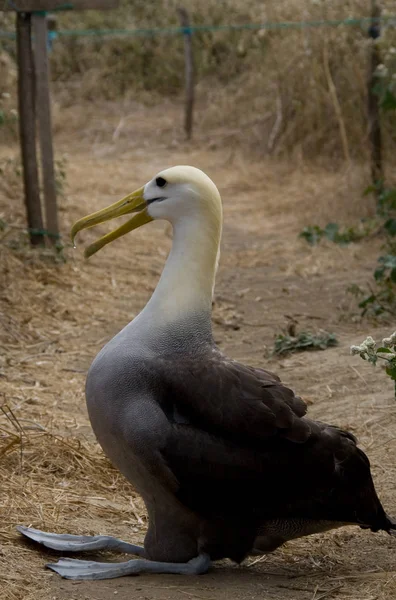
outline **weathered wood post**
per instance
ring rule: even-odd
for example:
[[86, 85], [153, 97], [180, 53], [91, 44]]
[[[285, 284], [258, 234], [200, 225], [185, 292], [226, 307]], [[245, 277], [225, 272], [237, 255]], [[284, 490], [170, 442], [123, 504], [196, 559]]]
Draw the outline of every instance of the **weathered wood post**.
[[376, 41], [381, 32], [380, 18], [381, 14], [381, 9], [376, 0], [371, 0], [371, 15], [372, 21], [368, 33], [371, 39], [370, 50], [370, 62], [368, 78], [368, 132], [370, 145], [371, 161], [371, 174], [372, 184], [375, 190], [375, 194], [378, 199], [383, 190], [384, 184], [384, 177], [382, 155], [382, 140], [380, 114], [379, 97], [375, 90], [378, 74], [377, 70], [381, 62], [380, 53]]
[[185, 8], [180, 7], [177, 9], [179, 16], [182, 29], [183, 27], [184, 43], [185, 67], [185, 130], [187, 139], [191, 139], [192, 135], [193, 125], [194, 93], [194, 66], [192, 42], [192, 34], [189, 14]]
[[47, 34], [47, 21], [45, 12], [35, 12], [32, 17], [34, 38], [34, 48], [36, 83], [36, 113], [38, 124], [41, 159], [41, 164], [47, 237], [50, 244], [55, 244], [59, 237], [59, 232], [54, 164], [52, 137], [50, 97], [50, 84]]
[[[23, 168], [24, 194], [27, 217], [27, 223], [31, 245], [43, 244], [45, 234], [53, 245], [59, 237], [51, 123], [47, 26], [46, 11], [95, 9], [100, 10], [118, 8], [118, 0], [73, 0], [62, 3], [58, 0], [16, 0], [6, 0], [0, 3], [0, 11], [15, 11], [16, 16], [18, 70], [18, 95], [20, 144]], [[42, 174], [46, 223], [44, 229], [41, 206], [36, 144], [36, 116], [39, 129], [39, 138], [41, 153]]]
[[22, 156], [25, 203], [30, 241], [32, 245], [39, 245], [44, 242], [43, 233], [43, 222], [41, 210], [36, 148], [36, 137], [34, 65], [31, 41], [31, 13], [17, 13], [17, 32], [18, 87], [18, 100], [20, 143]]

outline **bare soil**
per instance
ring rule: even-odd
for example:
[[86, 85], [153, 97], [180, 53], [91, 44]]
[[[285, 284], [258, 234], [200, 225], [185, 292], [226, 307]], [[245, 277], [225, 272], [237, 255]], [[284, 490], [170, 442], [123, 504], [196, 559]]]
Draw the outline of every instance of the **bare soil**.
[[[144, 505], [131, 486], [111, 467], [94, 440], [85, 409], [84, 384], [86, 370], [99, 348], [141, 310], [154, 288], [171, 243], [169, 226], [156, 222], [114, 243], [84, 262], [81, 249], [107, 228], [103, 227], [82, 233], [77, 250], [65, 247], [65, 261], [54, 262], [52, 252], [29, 250], [19, 232], [24, 222], [19, 180], [10, 176], [6, 186], [0, 188], [0, 217], [13, 227], [3, 232], [0, 247], [0, 379], [3, 413], [0, 419], [1, 534], [0, 575], [3, 581], [3, 599], [101, 600], [238, 599], [318, 600], [325, 598], [361, 600], [392, 599], [396, 593], [396, 540], [383, 533], [373, 534], [351, 527], [298, 540], [257, 561], [251, 559], [239, 567], [226, 562], [214, 566], [209, 574], [200, 577], [144, 576], [99, 582], [67, 582], [42, 567], [56, 555], [24, 542], [15, 532], [15, 525], [21, 523], [52, 531], [93, 534], [105, 533], [141, 543], [146, 528]], [[128, 107], [128, 118], [121, 122], [114, 105], [67, 109], [56, 117], [56, 148], [67, 155], [67, 187], [60, 208], [62, 231], [67, 241], [67, 231], [76, 219], [116, 200], [151, 178], [158, 170], [176, 164], [192, 164], [205, 170], [217, 183], [224, 201], [225, 225], [213, 316], [215, 337], [222, 349], [238, 360], [273, 369], [308, 402], [310, 416], [353, 430], [370, 457], [377, 490], [389, 514], [396, 514], [396, 408], [392, 386], [383, 373], [349, 354], [349, 346], [372, 334], [377, 340], [394, 330], [394, 325], [361, 322], [354, 299], [345, 291], [350, 284], [370, 281], [382, 240], [374, 237], [343, 248], [325, 242], [313, 249], [297, 236], [304, 225], [332, 221], [351, 223], [371, 214], [374, 206], [360, 195], [368, 180], [364, 169], [357, 165], [344, 172], [265, 161], [250, 161], [226, 144], [226, 137], [202, 138], [189, 145], [181, 141], [178, 107], [168, 105], [157, 108]], [[304, 353], [281, 358], [270, 356], [275, 334], [284, 332], [291, 318], [299, 331], [324, 329], [336, 333], [340, 346], [322, 352]], [[0, 147], [0, 157], [15, 159], [17, 147]], [[119, 559], [110, 554], [100, 559]]]

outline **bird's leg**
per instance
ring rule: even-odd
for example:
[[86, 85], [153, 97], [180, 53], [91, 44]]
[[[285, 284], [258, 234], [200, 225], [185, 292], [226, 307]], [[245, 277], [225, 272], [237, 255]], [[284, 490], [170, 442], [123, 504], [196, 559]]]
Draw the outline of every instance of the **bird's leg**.
[[131, 544], [110, 536], [105, 536], [101, 535], [93, 536], [62, 534], [58, 534], [40, 531], [36, 529], [23, 526], [17, 526], [17, 530], [22, 534], [32, 540], [52, 549], [60, 551], [80, 552], [102, 550], [110, 550], [118, 552], [133, 554], [141, 557], [145, 557], [145, 552], [143, 547]]
[[[106, 563], [63, 558], [56, 563], [45, 565], [65, 578], [70, 579], [82, 580], [115, 578], [127, 575], [137, 575], [141, 573], [201, 574], [208, 571], [210, 564], [210, 557], [206, 554], [201, 554], [195, 558], [185, 563], [178, 563], [154, 561], [138, 559], [117, 563]], [[69, 551], [73, 552], [103, 550], [110, 550], [133, 554], [145, 558], [145, 551], [143, 547], [137, 546], [109, 536], [82, 536], [66, 534], [57, 534], [45, 532], [35, 529], [22, 526], [17, 526], [18, 531], [27, 537], [49, 548], [61, 551]]]
[[78, 580], [89, 580], [108, 579], [120, 577], [128, 575], [137, 575], [143, 573], [182, 574], [199, 575], [207, 572], [210, 565], [210, 558], [208, 554], [201, 553], [195, 558], [185, 563], [171, 563], [138, 559], [117, 563], [105, 563], [63, 558], [54, 564], [45, 565], [56, 572], [64, 578]]

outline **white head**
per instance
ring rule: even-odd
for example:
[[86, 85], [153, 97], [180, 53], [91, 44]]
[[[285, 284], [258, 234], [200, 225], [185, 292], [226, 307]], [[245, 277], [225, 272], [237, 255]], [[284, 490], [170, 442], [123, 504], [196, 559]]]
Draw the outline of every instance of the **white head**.
[[222, 217], [222, 211], [220, 195], [215, 185], [207, 175], [197, 168], [188, 166], [178, 166], [164, 170], [144, 186], [143, 196], [147, 206], [147, 212], [154, 219], [164, 219], [175, 225], [180, 220], [205, 217], [211, 223], [221, 223]]
[[109, 207], [81, 219], [72, 227], [72, 239], [81, 230], [129, 213], [137, 213], [128, 221], [115, 230], [97, 240], [86, 249], [85, 254], [87, 258], [113, 240], [155, 219], [163, 219], [172, 223], [174, 234], [172, 249], [157, 287], [151, 299], [143, 311], [152, 327], [164, 322], [173, 323], [194, 313], [204, 315], [210, 321], [210, 317], [215, 276], [218, 262], [222, 223], [222, 207], [219, 193], [215, 185], [208, 176], [198, 169], [190, 166], [176, 166], [160, 172], [144, 186]]
[[176, 228], [178, 223], [182, 223], [186, 226], [193, 223], [198, 224], [203, 229], [210, 229], [218, 244], [221, 236], [222, 214], [221, 198], [216, 186], [206, 174], [197, 168], [189, 166], [176, 166], [162, 171], [142, 187], [114, 204], [108, 207], [81, 219], [73, 226], [71, 234], [73, 241], [79, 231], [128, 213], [138, 213], [122, 226], [99, 239], [88, 247], [85, 252], [86, 257], [89, 257], [111, 241], [155, 219], [163, 219], [169, 221]]

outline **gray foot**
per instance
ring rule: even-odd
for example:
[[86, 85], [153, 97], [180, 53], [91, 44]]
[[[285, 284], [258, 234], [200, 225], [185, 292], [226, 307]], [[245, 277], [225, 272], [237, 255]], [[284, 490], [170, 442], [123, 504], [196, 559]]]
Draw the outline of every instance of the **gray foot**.
[[56, 572], [64, 578], [78, 580], [89, 580], [108, 579], [120, 577], [128, 575], [137, 575], [141, 573], [184, 574], [196, 575], [206, 573], [210, 565], [210, 557], [206, 554], [202, 554], [186, 563], [172, 563], [160, 562], [138, 559], [117, 563], [105, 563], [63, 558], [54, 564], [47, 564], [46, 566]]
[[63, 551], [77, 552], [101, 550], [110, 550], [119, 552], [132, 554], [143, 557], [146, 555], [143, 547], [131, 544], [110, 536], [91, 536], [48, 533], [36, 529], [23, 526], [17, 526], [17, 530], [22, 534], [32, 540], [54, 550]]

